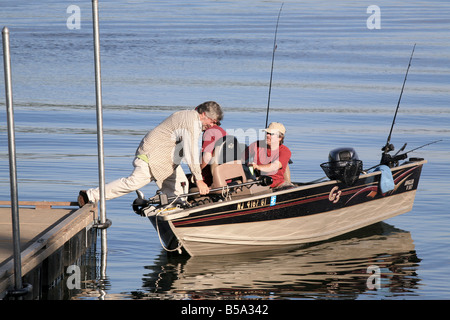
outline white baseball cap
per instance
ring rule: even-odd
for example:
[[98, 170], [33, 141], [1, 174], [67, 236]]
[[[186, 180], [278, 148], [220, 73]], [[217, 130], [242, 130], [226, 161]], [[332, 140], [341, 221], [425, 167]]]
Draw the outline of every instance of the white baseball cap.
[[267, 128], [263, 130], [269, 133], [277, 133], [279, 132], [285, 135], [286, 130], [283, 124], [277, 122], [273, 122], [269, 124], [268, 128]]

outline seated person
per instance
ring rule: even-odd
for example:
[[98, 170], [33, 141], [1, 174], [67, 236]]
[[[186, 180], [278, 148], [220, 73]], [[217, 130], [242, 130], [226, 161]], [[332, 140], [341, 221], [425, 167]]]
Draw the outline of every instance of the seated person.
[[226, 135], [226, 131], [220, 127], [220, 122], [217, 122], [217, 124], [209, 128], [203, 133], [202, 150], [202, 158], [201, 165], [203, 180], [210, 187], [213, 181], [211, 170], [210, 163], [216, 142], [217, 142]]
[[291, 151], [283, 144], [286, 130], [283, 124], [275, 122], [273, 122], [264, 130], [266, 133], [266, 139], [254, 142], [248, 148], [246, 152], [246, 162], [255, 169], [260, 171], [264, 175], [272, 176], [273, 182], [271, 185], [272, 188], [284, 186], [285, 182], [284, 175], [291, 157]]

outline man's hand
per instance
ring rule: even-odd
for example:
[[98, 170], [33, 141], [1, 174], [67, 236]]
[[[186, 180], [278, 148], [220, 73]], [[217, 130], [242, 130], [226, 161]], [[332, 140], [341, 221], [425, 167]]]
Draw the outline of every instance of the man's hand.
[[208, 194], [209, 192], [209, 188], [207, 184], [202, 180], [198, 180], [197, 182], [197, 186], [199, 190], [199, 193], [202, 195]]
[[257, 163], [253, 163], [255, 162], [251, 163], [248, 165], [253, 167], [253, 169], [260, 170], [259, 165], [258, 167]]

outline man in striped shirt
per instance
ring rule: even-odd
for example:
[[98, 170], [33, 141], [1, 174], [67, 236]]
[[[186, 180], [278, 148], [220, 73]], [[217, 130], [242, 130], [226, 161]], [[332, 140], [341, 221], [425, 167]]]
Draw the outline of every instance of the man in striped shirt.
[[[187, 192], [188, 182], [181, 166], [181, 159], [185, 159], [196, 181], [200, 194], [209, 194], [209, 188], [203, 180], [200, 165], [200, 158], [198, 142], [202, 132], [212, 126], [223, 118], [223, 111], [219, 104], [213, 101], [208, 101], [199, 105], [193, 110], [187, 110], [175, 112], [152, 130], [148, 132], [141, 142], [136, 152], [136, 156], [133, 162], [134, 169], [129, 177], [118, 179], [105, 185], [105, 199], [108, 200], [116, 198], [141, 188], [152, 181], [156, 182], [161, 191], [169, 196], [179, 195]], [[78, 199], [80, 208], [89, 202], [95, 203], [100, 200], [99, 188], [80, 191]]]

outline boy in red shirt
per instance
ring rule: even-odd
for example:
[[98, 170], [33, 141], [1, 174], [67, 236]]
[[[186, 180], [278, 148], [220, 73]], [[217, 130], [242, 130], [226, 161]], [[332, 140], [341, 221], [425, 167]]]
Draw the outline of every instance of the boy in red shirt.
[[266, 139], [252, 143], [248, 148], [248, 159], [250, 159], [249, 166], [253, 166], [253, 168], [261, 171], [261, 174], [272, 176], [273, 182], [271, 185], [272, 188], [281, 186], [285, 181], [284, 175], [289, 161], [291, 157], [291, 151], [283, 143], [286, 130], [283, 124], [276, 122], [272, 122], [267, 129], [263, 129], [266, 133]]

